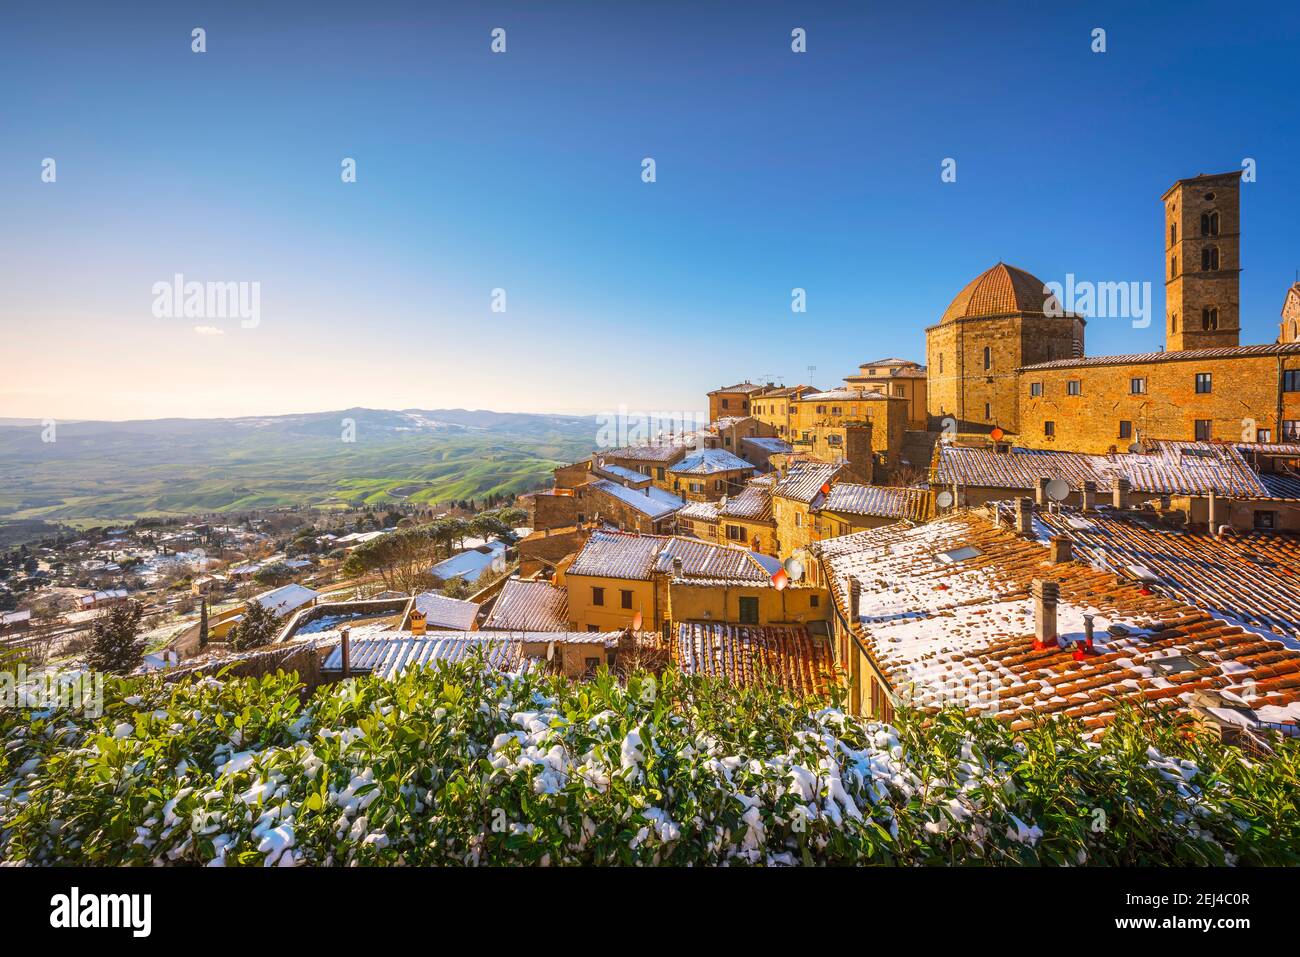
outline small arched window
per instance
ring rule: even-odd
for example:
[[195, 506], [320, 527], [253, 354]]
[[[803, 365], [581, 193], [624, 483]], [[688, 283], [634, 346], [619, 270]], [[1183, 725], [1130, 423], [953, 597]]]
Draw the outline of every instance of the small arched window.
[[1202, 309], [1202, 329], [1206, 331], [1218, 330], [1218, 316], [1216, 307], [1207, 307]]
[[1176, 311], [1170, 314], [1170, 332], [1177, 332], [1178, 322], [1178, 317]]
[[1219, 236], [1219, 215], [1217, 211], [1209, 211], [1201, 214], [1201, 236]]
[[1177, 275], [1177, 255], [1171, 257], [1170, 264], [1170, 278], [1175, 278]]
[[1175, 245], [1177, 241], [1177, 224], [1170, 224], [1170, 230], [1169, 243], [1171, 247]]
[[983, 350], [983, 366], [985, 370], [991, 369], [991, 359], [992, 361], [991, 347], [986, 346]]
[[1219, 269], [1219, 252], [1217, 246], [1209, 246], [1202, 249], [1202, 271], [1213, 271]]

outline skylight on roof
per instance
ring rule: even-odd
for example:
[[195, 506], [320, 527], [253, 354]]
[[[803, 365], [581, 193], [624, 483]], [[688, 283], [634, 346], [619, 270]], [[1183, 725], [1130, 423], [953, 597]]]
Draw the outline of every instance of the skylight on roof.
[[950, 564], [969, 560], [981, 556], [983, 553], [977, 548], [973, 546], [963, 546], [958, 548], [939, 553], [938, 556], [939, 560]]
[[1166, 674], [1173, 674], [1193, 672], [1205, 669], [1210, 667], [1210, 663], [1199, 655], [1191, 654], [1186, 654], [1153, 659], [1149, 659], [1149, 663]]

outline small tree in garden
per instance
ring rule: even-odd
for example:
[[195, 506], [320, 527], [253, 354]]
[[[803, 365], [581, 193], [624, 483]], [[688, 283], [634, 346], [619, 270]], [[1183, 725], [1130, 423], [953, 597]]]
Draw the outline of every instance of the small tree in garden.
[[229, 643], [235, 650], [246, 650], [268, 644], [275, 635], [279, 626], [279, 619], [274, 610], [254, 600], [249, 602], [240, 620], [229, 633]]
[[87, 656], [87, 666], [93, 670], [119, 674], [129, 673], [141, 663], [146, 642], [139, 636], [140, 623], [144, 606], [138, 601], [129, 601], [113, 608], [98, 618], [92, 625], [92, 644]]

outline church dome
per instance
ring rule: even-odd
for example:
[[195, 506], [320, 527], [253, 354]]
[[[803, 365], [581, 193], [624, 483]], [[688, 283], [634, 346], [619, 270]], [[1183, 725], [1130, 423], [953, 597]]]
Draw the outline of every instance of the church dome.
[[1060, 315], [1060, 308], [1054, 295], [1045, 291], [1043, 281], [1023, 270], [1000, 262], [975, 278], [960, 291], [945, 311], [940, 321], [944, 323], [961, 319], [987, 317], [1023, 313], [1039, 315], [1049, 312]]

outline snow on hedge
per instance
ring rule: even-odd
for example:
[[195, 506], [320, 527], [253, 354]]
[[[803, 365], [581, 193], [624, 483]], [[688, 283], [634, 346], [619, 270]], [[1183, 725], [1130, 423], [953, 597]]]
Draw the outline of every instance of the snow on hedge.
[[109, 682], [104, 715], [94, 719], [67, 712], [0, 711], [0, 859], [8, 863], [181, 864], [274, 866], [380, 864], [683, 864], [780, 865], [839, 863], [1211, 864], [1300, 863], [1300, 745], [1280, 741], [1269, 758], [1253, 757], [1192, 730], [1123, 717], [1100, 741], [1084, 742], [1076, 726], [1058, 721], [1019, 735], [986, 718], [902, 716], [897, 726], [849, 718], [839, 708], [793, 701], [770, 687], [739, 689], [718, 680], [668, 673], [577, 683], [536, 673], [505, 675], [469, 662], [383, 680], [364, 678], [321, 688], [302, 706], [295, 675], [164, 684], [150, 677]]

